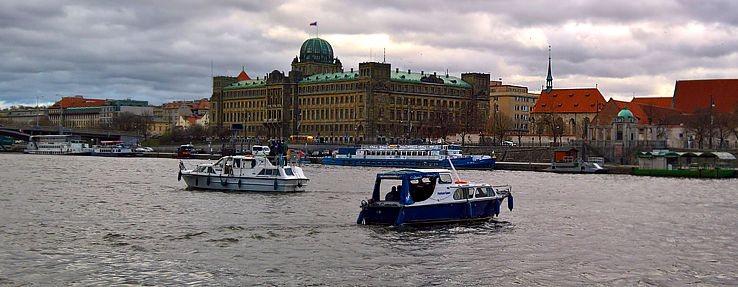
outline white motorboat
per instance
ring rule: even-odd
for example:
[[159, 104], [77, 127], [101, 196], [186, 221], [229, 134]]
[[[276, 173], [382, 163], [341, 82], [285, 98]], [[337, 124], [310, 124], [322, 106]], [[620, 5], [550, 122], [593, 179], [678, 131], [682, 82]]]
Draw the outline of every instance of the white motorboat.
[[281, 164], [282, 158], [277, 158], [278, 165], [272, 164], [266, 156], [236, 155], [234, 156], [224, 156], [214, 163], [202, 163], [191, 169], [186, 168], [184, 161], [180, 161], [178, 180], [184, 180], [188, 187], [192, 188], [231, 191], [283, 192], [303, 192], [309, 179], [305, 176], [301, 167]]

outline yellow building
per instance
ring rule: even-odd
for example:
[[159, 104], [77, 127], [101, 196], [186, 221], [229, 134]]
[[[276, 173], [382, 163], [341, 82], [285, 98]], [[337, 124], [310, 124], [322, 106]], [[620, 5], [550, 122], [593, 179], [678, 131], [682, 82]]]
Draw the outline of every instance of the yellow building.
[[539, 96], [538, 94], [529, 93], [527, 87], [511, 85], [503, 85], [501, 81], [490, 81], [490, 108], [492, 112], [500, 112], [510, 117], [514, 122], [514, 129], [524, 133], [528, 133], [530, 129], [529, 125], [530, 113], [533, 109]]
[[360, 62], [358, 70], [343, 71], [341, 62], [333, 56], [333, 50], [326, 40], [315, 38], [305, 40], [301, 48], [299, 57], [292, 61], [292, 70], [287, 75], [276, 70], [261, 78], [252, 79], [243, 72], [237, 77], [218, 76], [213, 78], [213, 94], [211, 100], [212, 125], [219, 126], [243, 125], [247, 135], [268, 138], [287, 138], [291, 135], [300, 134], [313, 135], [318, 141], [341, 142], [406, 142], [419, 138], [443, 137], [449, 130], [466, 128], [474, 115], [485, 119], [489, 117], [489, 74], [475, 73], [463, 73], [460, 78], [445, 74], [392, 70], [390, 63]]

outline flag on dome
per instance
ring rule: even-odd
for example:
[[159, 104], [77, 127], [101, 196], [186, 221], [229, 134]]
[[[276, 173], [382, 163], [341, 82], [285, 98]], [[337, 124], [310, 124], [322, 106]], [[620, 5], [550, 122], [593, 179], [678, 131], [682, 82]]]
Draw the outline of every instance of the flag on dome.
[[310, 26], [317, 26], [317, 21], [315, 22], [310, 23]]

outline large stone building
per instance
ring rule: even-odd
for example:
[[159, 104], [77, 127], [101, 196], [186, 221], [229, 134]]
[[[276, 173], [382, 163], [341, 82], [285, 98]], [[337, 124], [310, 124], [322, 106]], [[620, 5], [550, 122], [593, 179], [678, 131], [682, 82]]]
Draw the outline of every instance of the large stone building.
[[432, 129], [441, 129], [430, 119], [448, 117], [444, 124], [455, 123], [458, 129], [471, 113], [485, 119], [489, 117], [489, 74], [475, 73], [464, 73], [460, 78], [445, 74], [393, 70], [390, 64], [374, 62], [360, 63], [357, 70], [344, 71], [341, 62], [333, 56], [333, 50], [328, 42], [319, 38], [305, 40], [300, 50], [300, 55], [293, 60], [292, 69], [288, 74], [275, 70], [264, 77], [253, 79], [243, 72], [238, 77], [218, 76], [213, 78], [213, 94], [211, 98], [212, 126], [243, 127], [248, 137], [285, 138], [297, 134], [311, 135], [320, 140], [335, 142], [401, 142], [413, 138], [428, 138]]

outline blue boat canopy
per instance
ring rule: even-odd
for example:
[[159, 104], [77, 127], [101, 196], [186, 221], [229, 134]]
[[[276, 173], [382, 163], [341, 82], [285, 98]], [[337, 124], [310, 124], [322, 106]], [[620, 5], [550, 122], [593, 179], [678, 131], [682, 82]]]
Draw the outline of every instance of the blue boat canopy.
[[380, 184], [382, 180], [387, 179], [402, 180], [402, 185], [400, 191], [399, 203], [403, 205], [410, 205], [414, 203], [414, 201], [410, 195], [410, 181], [425, 178], [439, 178], [441, 172], [447, 172], [447, 170], [441, 169], [431, 169], [427, 170], [399, 170], [386, 173], [377, 174], [374, 188], [372, 198], [375, 201], [380, 201], [381, 197]]

